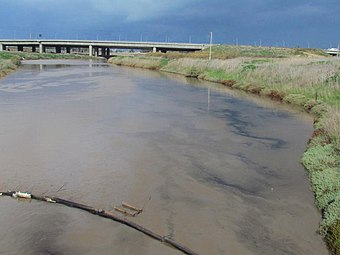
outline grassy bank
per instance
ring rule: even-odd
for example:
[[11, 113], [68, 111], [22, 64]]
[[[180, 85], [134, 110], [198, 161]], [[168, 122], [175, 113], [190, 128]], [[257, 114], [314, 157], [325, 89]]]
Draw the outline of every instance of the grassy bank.
[[[243, 57], [247, 57], [256, 58], [260, 57], [269, 58], [282, 58], [296, 56], [322, 56], [326, 57], [329, 56], [320, 49], [292, 48], [264, 47], [240, 46], [220, 45], [213, 47], [212, 56], [213, 59], [227, 59]], [[188, 53], [173, 52], [161, 53], [150, 53], [147, 55], [151, 56], [167, 58], [171, 59], [186, 58], [197, 58], [208, 59], [209, 55], [209, 50], [204, 50]]]
[[0, 78], [15, 70], [16, 70], [17, 66], [20, 65], [20, 57], [12, 55], [13, 54], [8, 54], [0, 52]]
[[208, 51], [187, 54], [175, 53], [162, 54], [158, 53], [145, 56], [125, 57], [118, 57], [108, 60], [112, 64], [151, 69], [176, 73], [205, 80], [221, 83], [231, 88], [238, 89], [300, 107], [315, 116], [315, 131], [310, 140], [306, 151], [302, 157], [302, 162], [308, 171], [312, 189], [315, 195], [315, 202], [322, 214], [322, 221], [320, 225], [320, 231], [328, 245], [330, 251], [334, 254], [340, 254], [340, 125], [340, 59], [329, 57], [319, 50], [307, 49], [278, 49], [266, 47], [244, 47], [218, 46], [213, 48], [213, 61], [208, 61]]

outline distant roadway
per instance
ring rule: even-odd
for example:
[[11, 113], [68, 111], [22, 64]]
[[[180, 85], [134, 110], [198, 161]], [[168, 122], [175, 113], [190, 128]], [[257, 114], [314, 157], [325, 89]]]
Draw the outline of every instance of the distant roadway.
[[34, 40], [30, 39], [24, 40], [23, 39], [17, 40], [8, 40], [0, 39], [0, 51], [5, 51], [13, 48], [18, 51], [27, 51], [43, 53], [48, 49], [55, 53], [71, 53], [72, 49], [77, 49], [92, 56], [110, 56], [113, 50], [121, 49], [149, 51], [156, 52], [179, 51], [197, 51], [208, 47], [208, 45], [204, 44], [183, 43], [161, 42], [146, 42], [124, 41], [109, 41], [87, 40]]

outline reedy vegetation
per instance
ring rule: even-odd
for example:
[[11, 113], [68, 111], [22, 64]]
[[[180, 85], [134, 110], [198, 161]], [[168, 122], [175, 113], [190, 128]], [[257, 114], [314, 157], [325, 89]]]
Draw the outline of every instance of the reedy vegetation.
[[20, 58], [18, 57], [8, 56], [4, 54], [1, 54], [0, 57], [0, 77], [2, 77], [11, 72], [15, 70], [20, 63]]
[[302, 162], [308, 171], [317, 207], [321, 210], [323, 219], [320, 225], [320, 232], [324, 237], [332, 254], [340, 254], [340, 128], [340, 59], [328, 57], [320, 50], [306, 49], [278, 49], [266, 47], [244, 47], [218, 46], [213, 49], [213, 60], [209, 62], [207, 51], [192, 53], [186, 55], [180, 53], [152, 54], [148, 57], [122, 57], [109, 59], [111, 63], [136, 67], [147, 68], [176, 73], [211, 81], [222, 83], [228, 86], [264, 96], [300, 107], [316, 116], [315, 131], [302, 158]]

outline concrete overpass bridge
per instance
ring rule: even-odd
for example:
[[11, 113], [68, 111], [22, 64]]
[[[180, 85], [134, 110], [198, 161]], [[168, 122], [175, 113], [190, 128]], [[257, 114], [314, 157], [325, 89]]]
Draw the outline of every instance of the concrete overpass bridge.
[[86, 53], [90, 56], [110, 56], [113, 49], [121, 49], [142, 50], [155, 52], [180, 51], [184, 52], [201, 50], [209, 46], [204, 44], [180, 43], [144, 42], [124, 41], [119, 41], [75, 40], [4, 40], [0, 39], [0, 51], [5, 51], [13, 48], [18, 51], [27, 51], [43, 53], [48, 51], [56, 53], [71, 53], [73, 49], [77, 49], [84, 53]]

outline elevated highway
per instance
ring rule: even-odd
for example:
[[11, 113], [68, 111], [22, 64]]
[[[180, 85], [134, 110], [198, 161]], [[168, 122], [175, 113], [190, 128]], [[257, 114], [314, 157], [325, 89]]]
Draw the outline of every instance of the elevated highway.
[[73, 48], [81, 49], [85, 53], [89, 54], [91, 56], [110, 56], [111, 51], [114, 49], [123, 49], [142, 50], [155, 52], [180, 51], [199, 51], [209, 46], [204, 44], [180, 43], [144, 42], [124, 41], [118, 41], [74, 40], [4, 40], [0, 39], [0, 51], [5, 51], [14, 47], [18, 51], [28, 50], [34, 52], [38, 52], [42, 53], [46, 52], [46, 49], [52, 49], [56, 53], [70, 53]]

